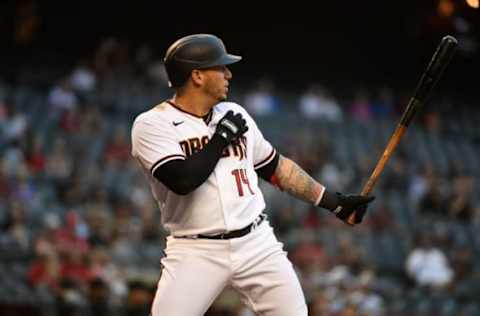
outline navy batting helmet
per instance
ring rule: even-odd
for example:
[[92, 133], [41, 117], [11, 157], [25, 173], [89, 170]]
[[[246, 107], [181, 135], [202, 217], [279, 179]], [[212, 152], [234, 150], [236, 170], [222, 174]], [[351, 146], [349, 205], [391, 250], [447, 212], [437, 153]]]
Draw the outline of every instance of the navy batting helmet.
[[178, 87], [183, 85], [189, 77], [192, 70], [197, 69], [203, 69], [215, 66], [232, 64], [241, 60], [241, 56], [232, 55], [227, 53], [225, 46], [220, 38], [209, 34], [194, 34], [182, 38], [173, 43], [168, 49], [165, 56], [164, 61], [169, 81], [170, 87]]

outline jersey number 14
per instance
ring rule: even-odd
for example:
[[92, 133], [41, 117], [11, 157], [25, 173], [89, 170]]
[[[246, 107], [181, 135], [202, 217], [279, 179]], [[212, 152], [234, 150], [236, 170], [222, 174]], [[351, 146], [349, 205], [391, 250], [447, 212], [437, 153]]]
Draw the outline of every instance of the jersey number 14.
[[244, 185], [246, 185], [248, 189], [253, 196], [254, 193], [252, 189], [251, 189], [249, 181], [247, 177], [246, 169], [236, 169], [231, 172], [232, 174], [235, 178], [238, 192], [239, 196], [244, 196]]

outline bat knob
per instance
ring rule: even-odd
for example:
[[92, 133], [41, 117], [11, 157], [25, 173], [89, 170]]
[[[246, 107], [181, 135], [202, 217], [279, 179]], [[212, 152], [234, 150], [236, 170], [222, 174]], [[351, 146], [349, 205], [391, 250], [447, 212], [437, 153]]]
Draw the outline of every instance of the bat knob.
[[447, 35], [442, 38], [442, 42], [447, 42], [451, 45], [457, 46], [456, 45], [458, 44], [458, 40], [452, 36], [451, 35]]

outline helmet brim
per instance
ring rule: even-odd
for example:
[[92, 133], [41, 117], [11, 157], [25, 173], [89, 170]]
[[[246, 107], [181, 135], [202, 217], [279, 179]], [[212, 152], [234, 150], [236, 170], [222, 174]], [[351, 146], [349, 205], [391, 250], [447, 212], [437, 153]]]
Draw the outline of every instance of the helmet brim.
[[227, 65], [235, 63], [241, 60], [243, 58], [240, 56], [229, 54], [225, 54], [224, 57], [223, 57], [220, 65]]
[[199, 68], [200, 69], [208, 68], [216, 66], [227, 65], [229, 65], [237, 62], [241, 60], [243, 58], [240, 56], [229, 54], [224, 54], [218, 59]]

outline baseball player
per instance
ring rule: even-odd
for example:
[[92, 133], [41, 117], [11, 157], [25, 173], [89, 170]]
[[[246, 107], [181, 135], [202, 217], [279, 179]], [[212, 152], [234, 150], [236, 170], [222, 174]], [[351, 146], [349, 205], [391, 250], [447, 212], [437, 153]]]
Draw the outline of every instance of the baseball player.
[[227, 65], [237, 62], [242, 58], [227, 53], [224, 44], [218, 37], [207, 34], [196, 34], [181, 38], [170, 46], [164, 59], [170, 85], [176, 90], [174, 96], [138, 116], [132, 126], [132, 154], [139, 162], [148, 179], [154, 198], [158, 201], [163, 225], [169, 232], [164, 256], [161, 260], [162, 272], [151, 310], [152, 316], [202, 316], [226, 286], [234, 288], [245, 302], [257, 315], [292, 316], [307, 315], [307, 308], [302, 290], [294, 270], [264, 213], [265, 203], [258, 185], [259, 177], [295, 197], [332, 211], [340, 220], [345, 220], [356, 209], [356, 223], [360, 223], [369, 203], [373, 198], [329, 192], [291, 160], [279, 154], [265, 138], [250, 115], [238, 104], [226, 101], [232, 74]]

